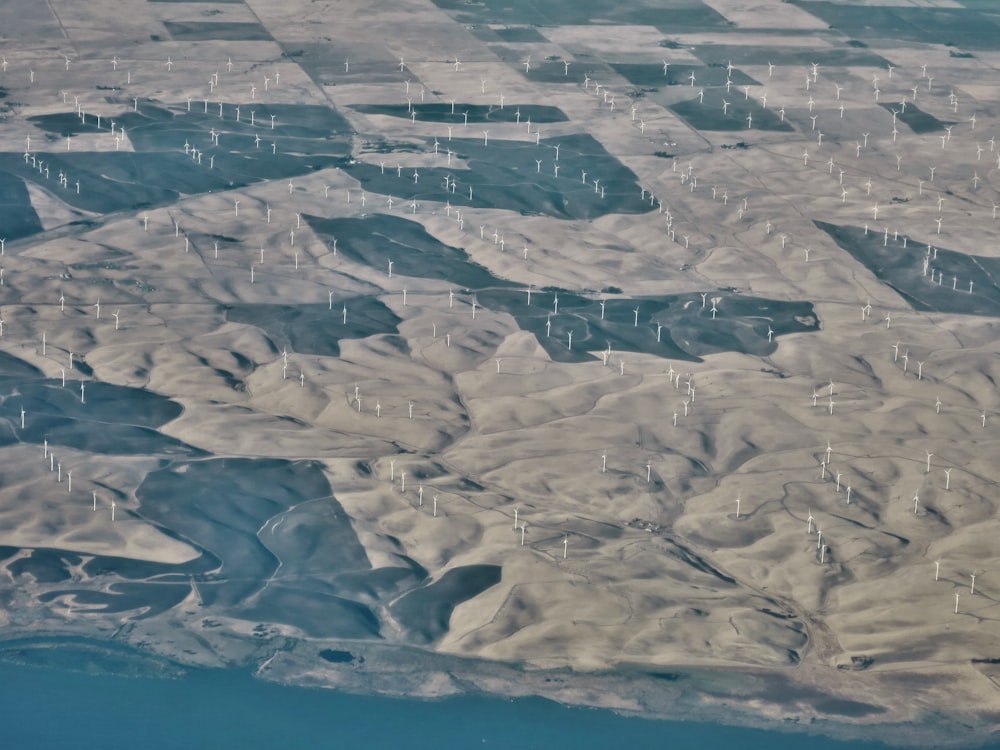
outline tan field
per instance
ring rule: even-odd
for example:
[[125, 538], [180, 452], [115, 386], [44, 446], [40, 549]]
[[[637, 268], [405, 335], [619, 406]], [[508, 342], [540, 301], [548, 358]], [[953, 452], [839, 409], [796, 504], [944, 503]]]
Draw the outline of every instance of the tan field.
[[660, 23], [597, 1], [591, 23], [526, 18], [519, 24], [432, 2], [119, 2], [111, 31], [102, 4], [59, 0], [46, 9], [26, 1], [0, 7], [0, 225], [4, 240], [0, 294], [0, 634], [109, 637], [186, 665], [253, 666], [263, 679], [430, 697], [476, 689], [504, 695], [534, 694], [645, 715], [758, 723], [820, 721], [824, 730], [914, 744], [988, 738], [1000, 719], [1000, 520], [997, 202], [1000, 198], [996, 52], [891, 36], [855, 43], [801, 3], [706, 1], [693, 19], [668, 13]]

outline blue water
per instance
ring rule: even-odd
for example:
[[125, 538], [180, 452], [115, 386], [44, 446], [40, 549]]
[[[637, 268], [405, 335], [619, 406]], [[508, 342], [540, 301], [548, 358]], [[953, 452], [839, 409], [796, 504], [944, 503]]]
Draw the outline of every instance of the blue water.
[[887, 747], [878, 743], [837, 741], [813, 735], [759, 731], [701, 723], [654, 721], [622, 717], [606, 711], [567, 708], [545, 700], [466, 697], [431, 702], [348, 695], [332, 691], [287, 687], [259, 681], [242, 672], [203, 671], [178, 680], [91, 675], [48, 668], [0, 665], [0, 748], [7, 750], [61, 748], [108, 750], [201, 750], [264, 750], [387, 748], [406, 750], [449, 750], [465, 748], [536, 748], [548, 750], [607, 748], [675, 750], [715, 750], [727, 748], [781, 750], [870, 750]]

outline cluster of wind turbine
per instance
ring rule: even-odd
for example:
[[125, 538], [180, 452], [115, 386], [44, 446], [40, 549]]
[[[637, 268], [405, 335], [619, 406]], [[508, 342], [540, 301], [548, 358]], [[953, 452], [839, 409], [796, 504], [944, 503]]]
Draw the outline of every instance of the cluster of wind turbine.
[[[73, 495], [73, 480], [74, 470], [70, 468], [64, 468], [63, 463], [57, 456], [49, 442], [48, 438], [43, 438], [43, 460], [56, 483], [60, 485], [65, 484], [67, 495]], [[103, 501], [99, 500], [97, 489], [92, 489], [89, 498], [91, 511], [97, 513], [99, 504], [106, 505]], [[117, 504], [113, 496], [108, 506], [111, 523], [117, 522]], [[20, 413], [20, 430], [26, 429], [26, 410], [21, 406]], [[81, 381], [81, 395], [83, 392], [83, 385]]]

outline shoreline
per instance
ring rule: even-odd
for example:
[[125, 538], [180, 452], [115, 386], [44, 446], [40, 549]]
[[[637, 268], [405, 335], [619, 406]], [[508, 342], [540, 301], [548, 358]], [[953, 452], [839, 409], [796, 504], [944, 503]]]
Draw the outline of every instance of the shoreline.
[[[148, 679], [184, 679], [192, 671], [229, 671], [280, 685], [420, 701], [439, 701], [463, 695], [493, 698], [544, 698], [568, 707], [597, 709], [653, 721], [711, 723], [805, 736], [817, 735], [840, 741], [876, 741], [899, 748], [960, 748], [993, 747], [1000, 742], [1000, 723], [977, 713], [946, 716], [942, 713], [860, 703], [825, 692], [809, 681], [797, 682], [795, 674], [744, 668], [673, 668], [669, 671], [654, 671], [644, 665], [622, 665], [612, 671], [578, 672], [568, 668], [532, 669], [517, 665], [435, 653], [408, 646], [364, 643], [319, 644], [306, 640], [285, 639], [284, 644], [257, 643], [253, 651], [271, 654], [243, 663], [205, 665], [185, 662], [182, 654], [165, 655], [116, 640], [52, 634], [0, 641], [0, 662], [40, 668]], [[336, 664], [315, 655], [320, 649], [340, 646]], [[110, 654], [115, 658], [111, 670], [99, 666]], [[905, 688], [908, 675], [901, 674], [899, 688]], [[822, 713], [822, 705], [837, 709], [835, 713]], [[867, 716], [849, 715], [859, 709]]]

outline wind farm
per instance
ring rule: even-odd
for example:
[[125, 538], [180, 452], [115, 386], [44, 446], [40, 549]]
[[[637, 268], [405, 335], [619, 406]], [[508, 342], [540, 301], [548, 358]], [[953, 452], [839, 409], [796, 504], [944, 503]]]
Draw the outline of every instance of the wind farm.
[[997, 349], [1000, 176], [1000, 16], [975, 2], [893, 4], [714, 0], [559, 4], [393, 0], [377, 11], [364, 2], [125, 1], [120, 27], [106, 29], [109, 3], [13, 1], [0, 9], [0, 661], [53, 662], [80, 638], [143, 669], [248, 668], [264, 681], [429, 699], [469, 692], [544, 698], [652, 718], [695, 718], [941, 747], [994, 740], [1000, 713], [1000, 555], [997, 551], [1000, 414]]

